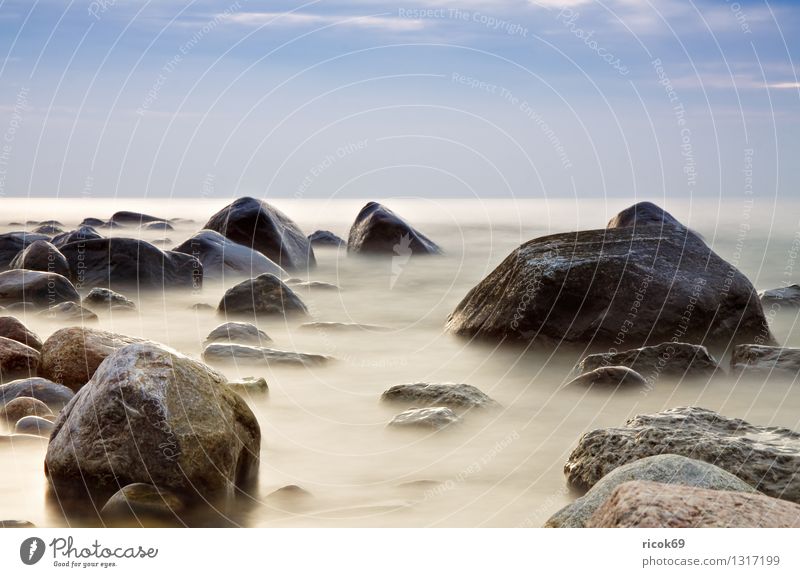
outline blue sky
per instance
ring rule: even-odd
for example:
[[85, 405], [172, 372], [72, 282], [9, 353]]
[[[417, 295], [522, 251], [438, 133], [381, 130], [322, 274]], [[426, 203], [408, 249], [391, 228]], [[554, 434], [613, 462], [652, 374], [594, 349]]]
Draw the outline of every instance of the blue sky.
[[794, 2], [640, 0], [436, 0], [394, 3], [372, 0], [353, 2], [231, 2], [0, 0], [0, 196], [200, 196], [224, 198], [244, 194], [273, 197], [462, 197], [629, 196], [793, 197], [798, 189], [800, 90], [794, 60], [798, 53], [800, 9]]

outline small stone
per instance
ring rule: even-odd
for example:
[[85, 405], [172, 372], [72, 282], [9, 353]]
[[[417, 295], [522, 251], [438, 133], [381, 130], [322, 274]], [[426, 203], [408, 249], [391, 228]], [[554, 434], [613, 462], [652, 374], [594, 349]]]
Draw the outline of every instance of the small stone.
[[31, 415], [20, 418], [16, 423], [14, 432], [17, 434], [23, 434], [36, 435], [44, 437], [48, 437], [54, 428], [54, 423], [46, 418], [34, 415]]
[[268, 385], [266, 379], [262, 377], [244, 377], [244, 378], [227, 382], [229, 387], [240, 392], [268, 392]]
[[604, 366], [580, 375], [563, 386], [568, 387], [577, 385], [586, 387], [597, 386], [608, 388], [623, 387], [627, 388], [634, 387], [643, 387], [647, 385], [645, 378], [637, 372], [627, 367], [621, 366]]
[[396, 385], [391, 387], [382, 394], [381, 401], [411, 403], [419, 407], [479, 408], [483, 409], [490, 408], [498, 408], [500, 405], [476, 387], [466, 384], [459, 384], [416, 383]]
[[396, 415], [387, 426], [391, 427], [406, 428], [410, 427], [429, 428], [439, 430], [461, 421], [461, 420], [450, 408], [444, 407], [430, 407], [426, 408], [413, 408]]
[[27, 397], [18, 397], [5, 404], [0, 410], [0, 417], [11, 423], [15, 423], [24, 417], [29, 416], [36, 416], [41, 417], [52, 414], [51, 409], [43, 402], [33, 398]]

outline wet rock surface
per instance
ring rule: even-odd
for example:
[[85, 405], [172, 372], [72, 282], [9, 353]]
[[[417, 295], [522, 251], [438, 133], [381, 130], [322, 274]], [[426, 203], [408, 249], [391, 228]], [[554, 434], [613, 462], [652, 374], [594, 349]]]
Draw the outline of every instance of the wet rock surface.
[[304, 316], [308, 314], [308, 310], [302, 300], [284, 283], [272, 274], [265, 273], [255, 278], [244, 281], [227, 290], [220, 302], [217, 310], [221, 315], [251, 317], [265, 315], [295, 315]]
[[461, 409], [466, 408], [495, 409], [500, 405], [476, 387], [466, 384], [413, 383], [396, 385], [391, 387], [382, 394], [381, 401], [395, 403], [411, 403], [418, 407], [430, 407], [435, 406]]
[[646, 379], [654, 381], [661, 376], [702, 379], [710, 377], [720, 370], [717, 360], [701, 345], [668, 342], [646, 347], [613, 353], [600, 353], [587, 356], [577, 365], [573, 372], [579, 374], [610, 366], [624, 366], [636, 371]]
[[203, 265], [204, 275], [208, 278], [218, 278], [232, 276], [244, 276], [251, 278], [263, 273], [270, 273], [280, 278], [288, 277], [286, 271], [263, 254], [244, 245], [230, 240], [218, 232], [211, 230], [202, 230], [173, 249], [173, 251], [187, 254], [198, 258]]
[[359, 213], [350, 229], [347, 244], [348, 253], [375, 255], [395, 255], [399, 257], [417, 255], [426, 255], [441, 254], [441, 250], [435, 243], [386, 207], [376, 202], [369, 202]]
[[429, 407], [427, 408], [412, 408], [397, 415], [389, 422], [388, 427], [397, 428], [415, 428], [440, 430], [460, 422], [461, 418], [453, 412], [450, 408], [444, 407]]

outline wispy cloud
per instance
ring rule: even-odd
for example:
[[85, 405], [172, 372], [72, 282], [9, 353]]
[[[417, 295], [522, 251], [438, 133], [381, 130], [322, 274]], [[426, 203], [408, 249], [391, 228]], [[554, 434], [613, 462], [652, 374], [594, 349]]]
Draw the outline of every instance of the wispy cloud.
[[800, 82], [781, 82], [777, 83], [768, 84], [767, 87], [773, 89], [800, 89]]
[[426, 22], [419, 19], [405, 18], [382, 15], [349, 16], [341, 15], [329, 15], [293, 12], [244, 12], [233, 14], [224, 15], [223, 20], [242, 25], [255, 26], [271, 25], [276, 26], [301, 26], [328, 25], [397, 31], [410, 31], [419, 30], [425, 27]]

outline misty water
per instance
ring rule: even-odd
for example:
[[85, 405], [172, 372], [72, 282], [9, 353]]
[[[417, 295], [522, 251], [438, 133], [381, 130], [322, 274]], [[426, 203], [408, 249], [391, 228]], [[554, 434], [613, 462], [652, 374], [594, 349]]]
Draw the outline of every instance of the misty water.
[[[348, 257], [345, 250], [316, 249], [318, 266], [307, 278], [336, 284], [341, 291], [298, 290], [316, 321], [356, 322], [387, 327], [387, 331], [298, 330], [299, 320], [262, 319], [258, 326], [272, 338], [274, 348], [331, 355], [337, 361], [312, 368], [218, 366], [227, 377], [264, 376], [270, 392], [243, 394], [261, 424], [262, 446], [258, 486], [232, 509], [188, 516], [187, 525], [226, 524], [249, 526], [541, 526], [550, 515], [576, 497], [566, 485], [562, 467], [581, 434], [597, 427], [620, 426], [633, 415], [693, 404], [756, 423], [800, 429], [800, 399], [792, 380], [730, 377], [709, 382], [676, 382], [662, 376], [651, 392], [561, 389], [581, 353], [473, 343], [442, 331], [448, 315], [468, 291], [523, 241], [550, 233], [603, 227], [608, 219], [635, 199], [558, 200], [379, 199], [444, 248], [445, 256], [392, 261]], [[762, 201], [670, 200], [651, 198], [699, 233], [722, 257], [738, 266], [760, 291], [800, 280], [799, 206]], [[140, 237], [152, 241], [169, 236], [168, 249], [192, 235], [228, 199], [2, 199], [1, 233], [26, 228], [6, 223], [58, 219], [70, 230], [86, 217], [108, 218], [116, 210], [135, 210], [167, 218], [193, 219], [165, 233], [127, 228], [98, 230], [103, 235]], [[242, 279], [207, 281], [202, 289], [126, 295], [137, 303], [138, 311], [101, 313], [97, 328], [159, 341], [198, 359], [207, 333], [224, 321], [212, 310], [191, 310], [197, 302], [216, 306], [224, 290]], [[452, 382], [473, 384], [498, 401], [503, 409], [490, 413], [468, 412], [462, 424], [439, 432], [390, 430], [385, 424], [403, 408], [382, 404], [378, 397], [391, 385], [417, 382]], [[25, 519], [43, 527], [91, 523], [82, 517], [63, 517], [57, 500], [49, 497], [43, 467], [46, 441], [10, 442], [7, 437], [0, 444], [0, 519]], [[270, 199], [307, 233], [326, 228], [344, 237], [364, 200]], [[774, 333], [781, 344], [800, 346], [796, 311], [783, 310], [769, 318]], [[43, 339], [62, 326], [35, 314], [18, 317]], [[298, 498], [269, 495], [285, 485], [299, 485], [312, 495]]]

